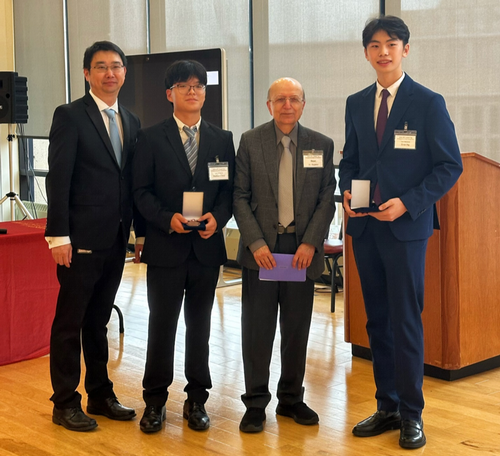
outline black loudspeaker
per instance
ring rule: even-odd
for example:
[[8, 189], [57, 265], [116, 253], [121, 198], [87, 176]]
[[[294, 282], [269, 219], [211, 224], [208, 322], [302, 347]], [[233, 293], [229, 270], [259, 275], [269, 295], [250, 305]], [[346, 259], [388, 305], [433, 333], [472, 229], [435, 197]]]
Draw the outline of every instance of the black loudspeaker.
[[25, 124], [28, 120], [28, 113], [27, 78], [18, 76], [18, 72], [0, 72], [0, 124]]

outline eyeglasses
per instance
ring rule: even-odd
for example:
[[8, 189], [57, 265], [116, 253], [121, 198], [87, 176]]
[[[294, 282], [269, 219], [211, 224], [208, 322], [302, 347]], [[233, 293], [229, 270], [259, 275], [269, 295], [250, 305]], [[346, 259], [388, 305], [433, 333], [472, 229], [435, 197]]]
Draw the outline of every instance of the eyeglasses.
[[270, 101], [276, 105], [276, 106], [281, 107], [285, 105], [288, 99], [292, 107], [296, 108], [300, 106], [304, 101], [303, 99], [296, 97], [280, 97], [273, 100], [268, 100]]
[[110, 66], [109, 67], [105, 65], [97, 65], [93, 67], [98, 73], [104, 73], [108, 72], [109, 68], [113, 73], [118, 73], [124, 68], [124, 64], [114, 64]]
[[202, 84], [191, 85], [183, 84], [177, 84], [170, 87], [170, 90], [176, 88], [181, 95], [184, 95], [188, 93], [192, 89], [196, 92], [194, 93], [199, 93], [199, 94], [204, 92], [206, 88], [206, 86]]

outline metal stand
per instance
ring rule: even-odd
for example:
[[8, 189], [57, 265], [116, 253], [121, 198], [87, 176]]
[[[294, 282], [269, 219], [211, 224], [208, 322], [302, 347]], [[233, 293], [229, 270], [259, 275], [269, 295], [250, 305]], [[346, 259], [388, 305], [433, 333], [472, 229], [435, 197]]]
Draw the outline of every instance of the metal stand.
[[9, 124], [8, 128], [9, 132], [7, 139], [9, 143], [9, 169], [10, 187], [11, 191], [4, 196], [0, 201], [0, 206], [8, 199], [10, 199], [11, 211], [11, 220], [14, 221], [15, 219], [15, 202], [19, 208], [26, 218], [32, 220], [34, 219], [13, 189], [14, 185], [13, 167], [12, 148], [12, 142], [15, 138], [15, 134], [13, 134], [12, 129], [13, 125]]

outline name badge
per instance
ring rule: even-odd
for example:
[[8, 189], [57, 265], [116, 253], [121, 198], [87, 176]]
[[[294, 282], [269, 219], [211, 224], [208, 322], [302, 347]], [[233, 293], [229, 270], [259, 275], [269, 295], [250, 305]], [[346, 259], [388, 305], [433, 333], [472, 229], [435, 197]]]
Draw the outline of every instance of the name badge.
[[394, 148], [397, 149], [415, 150], [416, 146], [417, 130], [410, 130], [404, 129], [406, 130], [395, 130], [394, 135]]
[[229, 166], [228, 162], [222, 162], [216, 161], [218, 162], [209, 162], [208, 165], [209, 176], [209, 180], [212, 181], [229, 180]]
[[303, 150], [303, 164], [304, 168], [323, 168], [323, 150], [318, 150], [313, 149], [311, 150]]

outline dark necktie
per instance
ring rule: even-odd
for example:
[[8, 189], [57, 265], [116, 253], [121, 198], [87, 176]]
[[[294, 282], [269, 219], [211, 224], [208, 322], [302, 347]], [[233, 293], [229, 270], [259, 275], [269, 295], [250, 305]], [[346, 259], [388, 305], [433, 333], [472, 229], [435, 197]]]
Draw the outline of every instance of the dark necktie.
[[382, 97], [380, 106], [377, 118], [376, 132], [378, 144], [380, 146], [387, 122], [388, 114], [388, 110], [387, 99], [390, 93], [387, 89], [382, 89]]
[[121, 167], [122, 145], [116, 120], [115, 111], [109, 108], [104, 110], [104, 111], [109, 118], [109, 132], [110, 138], [114, 151], [118, 163]]
[[184, 125], [183, 130], [188, 135], [188, 140], [184, 144], [184, 146], [192, 174], [194, 175], [194, 173], [196, 166], [198, 151], [198, 147], [197, 143], [196, 138], [197, 127], [190, 128]]
[[[388, 110], [387, 99], [390, 93], [387, 89], [382, 89], [382, 97], [380, 106], [377, 118], [376, 131], [378, 145], [380, 146], [383, 137], [387, 122], [388, 114]], [[373, 200], [376, 205], [380, 205], [382, 202], [380, 191], [379, 184], [377, 183], [374, 190]]]

